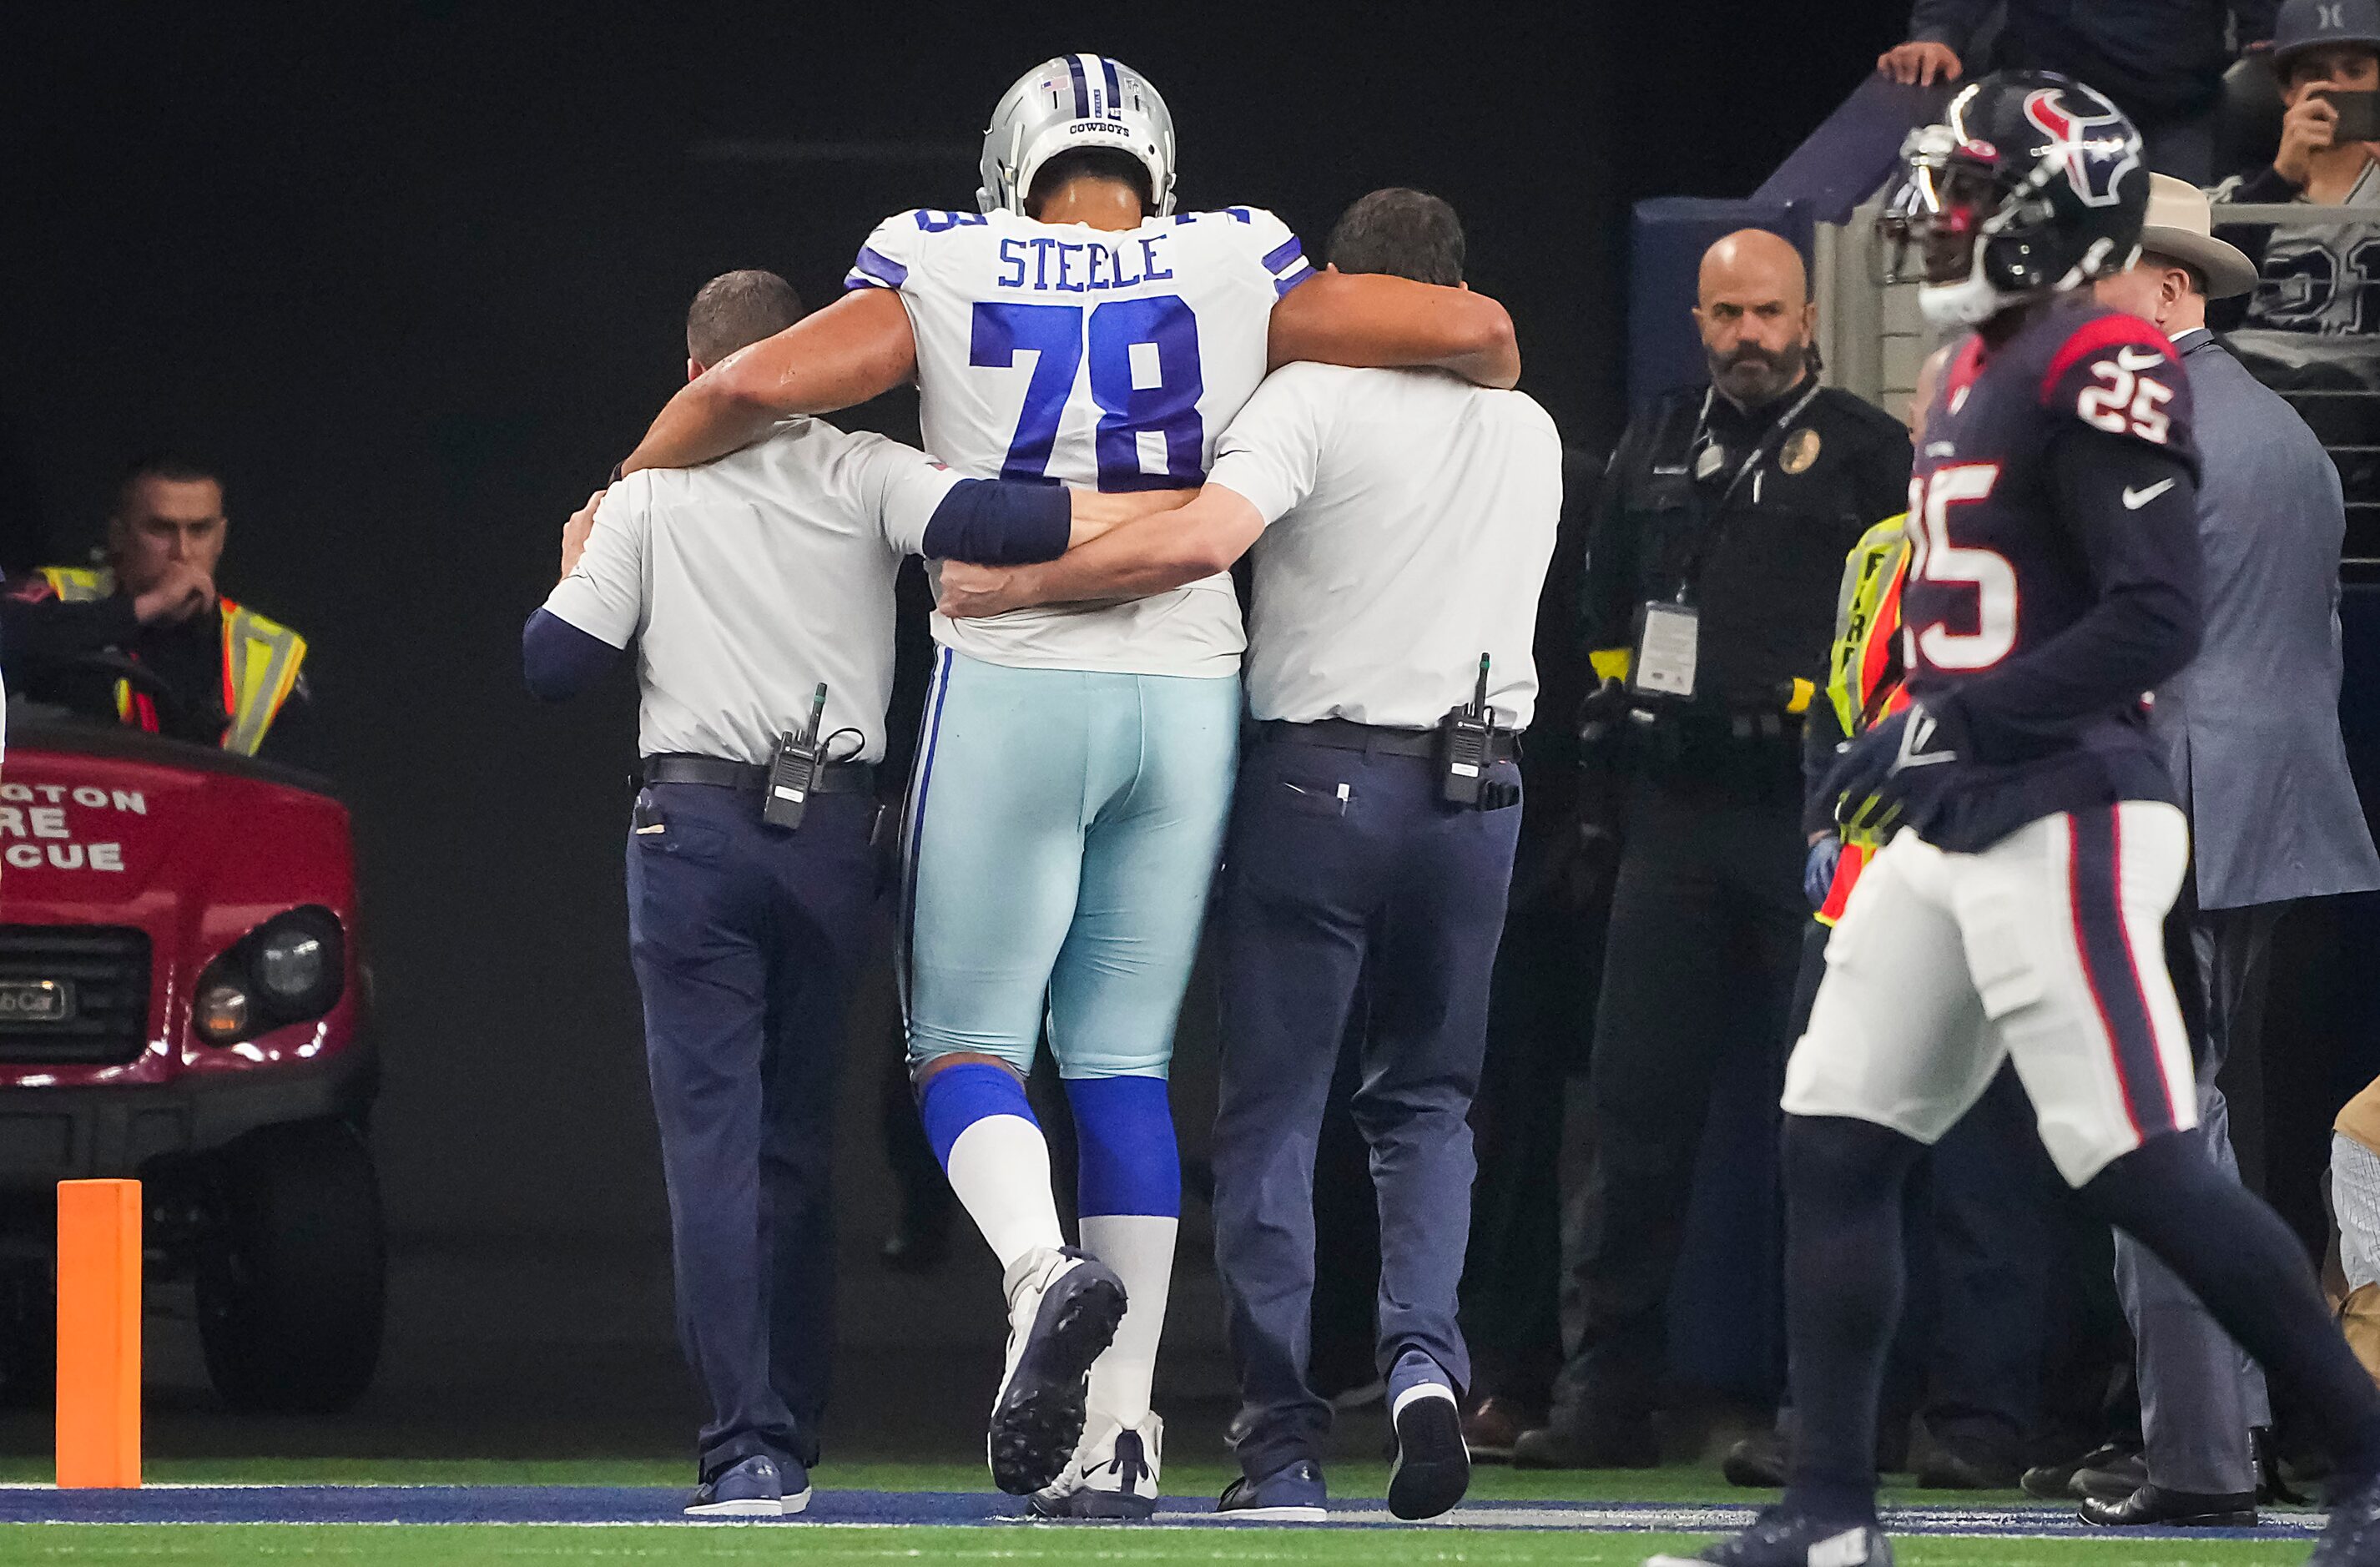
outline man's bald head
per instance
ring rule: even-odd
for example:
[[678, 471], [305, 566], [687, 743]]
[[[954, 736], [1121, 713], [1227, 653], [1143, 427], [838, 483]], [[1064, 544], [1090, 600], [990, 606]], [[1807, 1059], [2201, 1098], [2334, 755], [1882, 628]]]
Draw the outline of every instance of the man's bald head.
[[1745, 229], [1723, 237], [1706, 250], [1700, 264], [1695, 318], [1703, 337], [1715, 387], [1737, 406], [1749, 409], [1770, 401], [1795, 386], [1806, 372], [1815, 324], [1815, 306], [1809, 299], [1806, 272], [1799, 251], [1788, 241], [1766, 230]]

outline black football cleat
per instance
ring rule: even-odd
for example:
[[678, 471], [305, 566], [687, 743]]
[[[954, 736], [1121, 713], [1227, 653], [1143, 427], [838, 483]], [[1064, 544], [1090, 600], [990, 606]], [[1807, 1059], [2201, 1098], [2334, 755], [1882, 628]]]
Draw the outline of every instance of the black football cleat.
[[1108, 1347], [1127, 1306], [1124, 1289], [1113, 1271], [1079, 1249], [1068, 1248], [1030, 1253], [1014, 1264], [1009, 1282], [1011, 1326], [1008, 1366], [991, 1415], [987, 1439], [989, 1464], [996, 1486], [1008, 1494], [1028, 1496], [1052, 1484], [1065, 1468], [1082, 1437], [1087, 1417], [1087, 1377], [1092, 1363]]

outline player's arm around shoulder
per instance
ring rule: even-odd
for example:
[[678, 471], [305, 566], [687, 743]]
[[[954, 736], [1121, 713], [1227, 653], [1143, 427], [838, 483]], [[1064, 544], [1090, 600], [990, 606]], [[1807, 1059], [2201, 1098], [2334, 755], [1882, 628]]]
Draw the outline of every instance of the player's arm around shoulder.
[[1350, 274], [1330, 267], [1290, 288], [1273, 307], [1269, 330], [1269, 363], [1276, 368], [1302, 359], [1354, 368], [1439, 368], [1488, 387], [1509, 388], [1517, 385], [1522, 359], [1511, 317], [1500, 303], [1463, 285], [1448, 287], [1382, 273]]
[[928, 213], [910, 212], [887, 220], [868, 237], [847, 278], [844, 297], [768, 338], [738, 350], [685, 386], [672, 398], [621, 470], [696, 466], [747, 445], [785, 418], [830, 413], [867, 401], [916, 377], [916, 334], [901, 296], [914, 265], [920, 263]]

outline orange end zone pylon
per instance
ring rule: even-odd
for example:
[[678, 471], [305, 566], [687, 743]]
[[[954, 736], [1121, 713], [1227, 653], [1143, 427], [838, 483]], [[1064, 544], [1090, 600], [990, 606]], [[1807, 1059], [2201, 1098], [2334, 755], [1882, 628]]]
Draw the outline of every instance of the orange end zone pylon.
[[138, 1180], [62, 1181], [57, 1186], [56, 1483], [61, 1488], [135, 1488], [140, 1484], [142, 1202]]

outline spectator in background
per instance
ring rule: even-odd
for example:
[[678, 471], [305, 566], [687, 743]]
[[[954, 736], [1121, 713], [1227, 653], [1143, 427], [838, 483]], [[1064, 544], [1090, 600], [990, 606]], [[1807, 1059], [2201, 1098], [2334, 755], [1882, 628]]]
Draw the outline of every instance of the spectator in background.
[[2276, 22], [2273, 55], [2286, 109], [2280, 145], [2270, 167], [2226, 181], [2215, 193], [2217, 203], [2299, 203], [2313, 207], [2371, 209], [2370, 221], [2340, 212], [2326, 221], [2252, 226], [2224, 222], [2224, 236], [2245, 251], [2262, 275], [2227, 346], [2257, 380], [2283, 395], [2336, 457], [2351, 523], [2380, 516], [2380, 344], [2373, 339], [2380, 328], [2380, 143], [2339, 139], [2337, 94], [2380, 91], [2380, 0], [2286, 0]]
[[[2373, 172], [2380, 143], [2340, 139], [2336, 94], [2380, 91], [2380, 0], [2287, 0], [2279, 14], [2272, 55], [2285, 108], [2280, 144], [2270, 167], [2225, 181], [2216, 193], [2220, 201], [2380, 207], [2380, 179]], [[2263, 240], [2263, 280], [2247, 309], [2247, 327], [2325, 335], [2365, 334], [2380, 324], [2370, 285], [2379, 268], [2373, 225], [2331, 223], [2276, 225]]]
[[[2195, 1059], [2201, 1136], [2215, 1161], [2236, 1173], [2226, 1102], [2214, 1079], [2228, 1055], [2255, 1050], [2273, 929], [2289, 901], [2380, 888], [2380, 866], [2349, 771], [2336, 711], [2341, 674], [2338, 570], [2344, 524], [2338, 474], [2310, 431], [2278, 396], [2257, 383], [2204, 327], [2207, 299], [2246, 291], [2256, 275], [2243, 254], [2210, 235], [2207, 200], [2182, 181], [2154, 176], [2140, 261], [2095, 286], [2101, 300], [2155, 322], [2179, 348], [2197, 413], [2193, 424], [2204, 466], [2197, 513], [2204, 563], [2203, 641], [2192, 663], [2159, 691], [2152, 713], [2191, 823], [2192, 858], [2168, 929], [2168, 955]], [[2137, 1341], [2146, 1480], [2122, 1501], [2084, 1500], [2084, 1520], [2105, 1525], [2244, 1525], [2255, 1522], [2257, 1468], [2250, 1429], [2269, 1424], [2262, 1378], [2189, 1291], [2135, 1240], [2116, 1235], [2117, 1283]]]
[[[1778, 235], [1749, 229], [1720, 238], [1702, 259], [1695, 314], [1712, 376], [1709, 385], [1667, 393], [1629, 426], [1608, 470], [1587, 541], [1582, 629], [1601, 685], [1583, 716], [1607, 735], [1597, 765], [1619, 797], [1622, 843], [1588, 1069], [1595, 1152], [1565, 1250], [1583, 1319], [1547, 1425], [1519, 1437], [1512, 1462], [1529, 1467], [1652, 1466], [1659, 1458], [1652, 1419], [1666, 1380], [1667, 1308], [1704, 1126], [1721, 1068], [1741, 1050], [1763, 1052], [1751, 1067], [1781, 1083], [1788, 1013], [1805, 921], [1799, 751], [1803, 716], [1827, 667], [1836, 587], [1845, 556], [1870, 524], [1904, 507], [1912, 451], [1900, 422], [1844, 392], [1818, 386], [1811, 345], [1815, 318], [1800, 254]], [[1767, 1234], [1745, 1234], [1741, 1252], [1747, 1297], [1774, 1296], [1777, 1258]]]
[[2149, 166], [2204, 185], [2213, 181], [2215, 117], [2222, 75], [2232, 56], [2226, 30], [2227, 13], [2239, 46], [2258, 43], [2272, 34], [2274, 0], [2006, 0], [2004, 23], [1986, 50], [1985, 28], [2001, 0], [1913, 0], [1908, 41], [1879, 56], [1878, 70], [1902, 83], [1953, 82], [1997, 68], [2036, 68], [2060, 72], [2087, 83], [2110, 97], [2140, 127]]
[[[0, 637], [11, 687], [34, 700], [243, 755], [319, 765], [310, 731], [305, 639], [293, 630], [216, 592], [215, 579], [229, 531], [223, 480], [216, 468], [188, 457], [161, 454], [133, 463], [118, 485], [100, 565], [42, 567], [0, 601]], [[101, 667], [102, 656], [112, 656], [117, 668]]]

